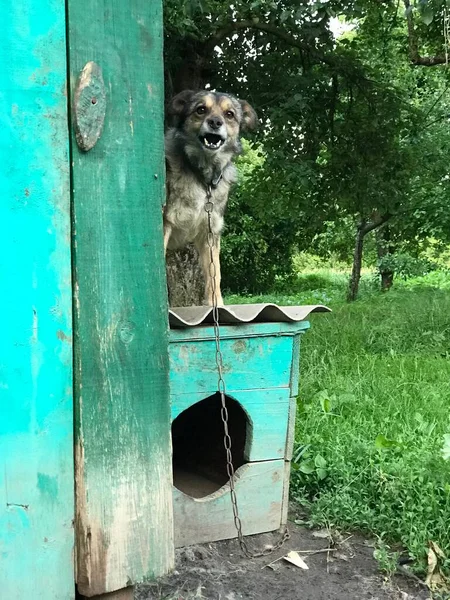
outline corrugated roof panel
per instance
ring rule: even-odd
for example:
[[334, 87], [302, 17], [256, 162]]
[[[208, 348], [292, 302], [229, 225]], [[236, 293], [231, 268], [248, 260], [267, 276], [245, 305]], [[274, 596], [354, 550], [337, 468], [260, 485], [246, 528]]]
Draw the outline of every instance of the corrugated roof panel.
[[[268, 304], [263, 303], [259, 304], [226, 305], [218, 307], [220, 324], [236, 324], [256, 322], [296, 322], [304, 320], [313, 312], [331, 312], [329, 308], [323, 305], [285, 306], [278, 306], [275, 304]], [[190, 307], [171, 308], [169, 311], [169, 323], [172, 328], [179, 327], [193, 327], [199, 325], [213, 323], [213, 308], [209, 306], [192, 306]]]

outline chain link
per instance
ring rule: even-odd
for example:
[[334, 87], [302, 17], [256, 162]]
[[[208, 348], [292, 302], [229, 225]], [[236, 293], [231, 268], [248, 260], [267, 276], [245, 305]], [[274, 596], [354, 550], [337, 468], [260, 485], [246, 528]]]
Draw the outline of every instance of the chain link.
[[224, 446], [226, 454], [226, 467], [229, 483], [234, 522], [237, 533], [238, 542], [241, 550], [247, 558], [257, 558], [269, 555], [273, 552], [281, 548], [290, 537], [289, 529], [285, 527], [279, 539], [274, 545], [259, 552], [252, 552], [248, 547], [242, 531], [242, 525], [235, 488], [235, 472], [232, 454], [232, 440], [229, 431], [229, 419], [226, 401], [226, 387], [223, 375], [223, 357], [220, 342], [219, 312], [217, 300], [216, 275], [216, 266], [214, 260], [214, 247], [215, 241], [212, 229], [212, 214], [214, 207], [212, 199], [212, 188], [209, 184], [206, 189], [206, 198], [205, 209], [208, 220], [208, 228], [207, 241], [210, 257], [210, 263], [209, 267], [211, 287], [213, 321], [215, 344], [215, 359], [218, 376], [218, 391], [221, 401], [221, 416], [224, 432]]

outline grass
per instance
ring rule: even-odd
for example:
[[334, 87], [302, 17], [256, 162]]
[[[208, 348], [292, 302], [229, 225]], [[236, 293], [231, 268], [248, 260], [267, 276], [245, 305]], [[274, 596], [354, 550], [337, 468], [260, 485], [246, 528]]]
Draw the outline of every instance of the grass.
[[450, 573], [450, 460], [445, 460], [442, 453], [445, 435], [450, 433], [450, 296], [447, 285], [450, 279], [447, 273], [409, 280], [386, 294], [375, 291], [372, 275], [367, 274], [363, 280], [361, 300], [350, 305], [344, 303], [346, 277], [332, 272], [320, 272], [308, 276], [300, 275], [295, 289], [267, 296], [227, 299], [227, 301], [270, 301], [285, 304], [324, 302], [333, 309], [333, 314], [311, 315], [312, 328], [303, 339], [296, 439], [296, 463], [291, 488], [293, 497], [307, 507], [312, 524], [359, 529], [378, 536], [381, 547], [407, 553], [414, 559], [418, 570], [425, 570], [429, 540], [437, 543], [447, 558], [439, 561], [445, 572]]
[[[336, 272], [330, 269], [318, 269], [311, 273], [299, 274], [294, 280], [287, 283], [282, 282], [270, 293], [258, 295], [227, 295], [226, 300], [227, 304], [233, 304], [269, 302], [286, 305], [311, 304], [319, 304], [341, 303], [346, 294], [347, 288], [347, 277], [341, 273]], [[360, 290], [360, 297], [365, 298], [372, 295], [377, 286], [374, 276], [371, 272], [365, 271], [361, 279]]]

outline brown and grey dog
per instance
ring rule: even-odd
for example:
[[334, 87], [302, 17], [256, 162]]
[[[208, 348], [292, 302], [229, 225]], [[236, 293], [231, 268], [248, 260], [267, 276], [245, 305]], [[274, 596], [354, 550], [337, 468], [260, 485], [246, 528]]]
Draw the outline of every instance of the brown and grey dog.
[[198, 251], [205, 282], [205, 303], [213, 305], [213, 292], [210, 250], [208, 244], [208, 217], [205, 207], [207, 200], [207, 190], [210, 190], [212, 204], [211, 225], [213, 236], [213, 255], [217, 300], [218, 304], [223, 304], [220, 288], [220, 240], [224, 222], [223, 218], [231, 185], [236, 181], [236, 169], [232, 162], [233, 158], [241, 152], [240, 132], [256, 128], [257, 122], [256, 113], [248, 103], [227, 94], [205, 91], [184, 91], [173, 98], [170, 109], [173, 124], [166, 134], [167, 197], [164, 212], [164, 249], [179, 249], [192, 241]]

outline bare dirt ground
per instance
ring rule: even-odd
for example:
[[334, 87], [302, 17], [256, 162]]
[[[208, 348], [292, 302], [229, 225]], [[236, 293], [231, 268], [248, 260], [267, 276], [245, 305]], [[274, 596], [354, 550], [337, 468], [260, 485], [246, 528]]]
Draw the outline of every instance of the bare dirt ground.
[[[174, 573], [156, 583], [140, 586], [137, 591], [137, 600], [192, 600], [196, 599], [219, 600], [424, 600], [431, 598], [425, 587], [412, 577], [396, 576], [388, 580], [380, 572], [373, 556], [373, 542], [362, 537], [341, 532], [328, 539], [326, 531], [314, 531], [289, 523], [291, 537], [282, 548], [267, 557], [252, 559], [243, 558], [236, 540], [230, 540], [177, 550], [176, 565]], [[252, 550], [259, 550], [276, 543], [279, 533], [247, 537]], [[304, 570], [289, 563], [282, 559], [291, 550], [310, 551], [301, 555], [310, 569]], [[331, 551], [324, 550], [332, 547]]]

